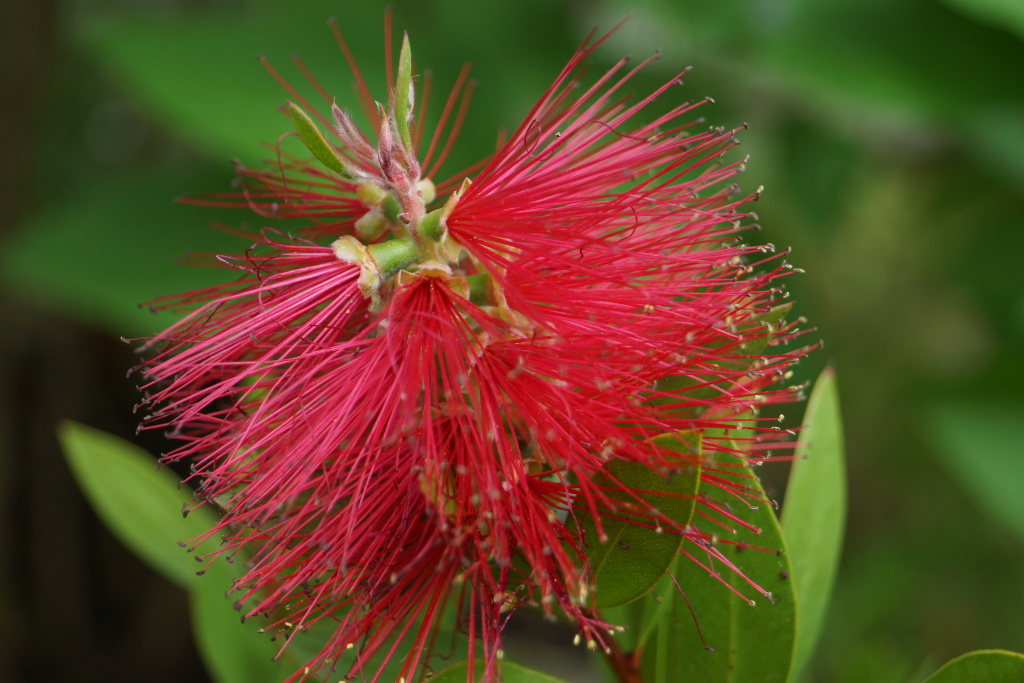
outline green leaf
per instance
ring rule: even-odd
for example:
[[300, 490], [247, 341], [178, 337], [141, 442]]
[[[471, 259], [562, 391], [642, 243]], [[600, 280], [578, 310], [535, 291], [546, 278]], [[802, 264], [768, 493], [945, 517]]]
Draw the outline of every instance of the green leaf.
[[[334, 626], [329, 619], [296, 637], [281, 656], [282, 663], [273, 661], [280, 647], [259, 631], [255, 620], [241, 624], [239, 613], [233, 610], [226, 594], [246, 558], [239, 556], [234, 566], [220, 559], [203, 566], [176, 544], [204, 533], [216, 524], [216, 517], [206, 508], [195, 509], [184, 519], [181, 514], [182, 506], [196, 503], [188, 487], [178, 488], [178, 479], [168, 470], [156, 470], [154, 457], [118, 437], [72, 422], [61, 423], [58, 433], [72, 471], [93, 508], [115, 535], [143, 560], [169, 580], [189, 590], [194, 637], [205, 664], [218, 683], [277, 683], [318, 653]], [[455, 609], [449, 605], [436, 626], [446, 647], [466, 649], [465, 638], [455, 633]], [[402, 658], [395, 656], [382, 668], [383, 676], [397, 676]], [[375, 672], [383, 655], [376, 656], [366, 670]], [[411, 645], [414, 633], [403, 639]], [[195, 552], [200, 555], [206, 543]], [[351, 662], [341, 661], [340, 668]]]
[[71, 469], [80, 487], [96, 513], [121, 541], [155, 570], [177, 585], [187, 588], [195, 584], [198, 565], [177, 543], [191, 539], [210, 529], [216, 522], [214, 515], [204, 507], [194, 510], [184, 519], [181, 513], [183, 505], [191, 506], [196, 503], [188, 488], [178, 489], [178, 478], [168, 470], [156, 470], [153, 457], [136, 446], [109, 434], [74, 422], [64, 421], [58, 427], [58, 435]]
[[326, 140], [315, 123], [300, 107], [293, 102], [289, 102], [287, 106], [296, 131], [306, 148], [325, 166], [332, 171], [349, 180], [355, 179], [355, 175], [347, 168], [339, 155]]
[[[977, 112], [1010, 105], [1024, 95], [1024, 84], [1016, 76], [1024, 60], [1018, 39], [1001, 31], [963, 20], [962, 16], [939, 3], [848, 0], [833, 2], [805, 2], [782, 30], [769, 33], [757, 53], [757, 65], [807, 99], [811, 108], [829, 108], [828, 119], [837, 120], [836, 111], [868, 121], [902, 122], [904, 128], [918, 130], [932, 124], [967, 124]], [[949, 97], [950, 78], [961, 84], [956, 97]], [[981, 4], [981, 0], [957, 0], [957, 4]], [[985, 4], [993, 4], [998, 0], [985, 0]]]
[[[347, 81], [333, 82], [339, 52], [324, 22], [338, 8], [315, 2], [286, 4], [254, 2], [242, 16], [233, 16], [228, 12], [191, 12], [151, 19], [124, 12], [99, 12], [76, 27], [82, 40], [98, 60], [117, 78], [128, 93], [159, 121], [216, 159], [238, 157], [250, 164], [265, 156], [260, 143], [276, 140], [287, 126], [277, 107], [288, 95], [252, 56], [265, 53], [273, 67], [311, 100], [316, 96], [289, 62], [289, 55], [301, 46], [304, 61], [312, 65], [315, 75], [326, 82], [343, 107], [352, 97]], [[380, 18], [379, 8], [350, 6], [345, 13]]]
[[738, 348], [738, 352], [745, 355], [756, 356], [762, 353], [767, 347], [775, 328], [783, 323], [793, 306], [792, 302], [775, 307], [754, 317], [739, 327], [738, 333], [748, 335], [764, 327], [764, 334], [748, 336]]
[[[242, 3], [167, 8], [167, 13], [121, 6], [97, 7], [68, 26], [93, 61], [112, 74], [121, 89], [167, 127], [216, 159], [238, 157], [250, 165], [266, 155], [261, 143], [275, 141], [288, 126], [276, 107], [289, 96], [252, 57], [264, 53], [278, 72], [311, 103], [321, 99], [289, 59], [297, 50], [310, 71], [341, 108], [358, 111], [351, 75], [325, 21], [341, 10], [339, 20], [347, 43], [373, 96], [386, 102], [382, 47], [383, 22], [382, 5], [370, 2], [278, 2], [274, 0], [252, 0]], [[497, 122], [513, 123], [536, 101], [538, 84], [546, 83], [576, 45], [570, 14], [561, 5], [540, 0], [503, 4], [461, 0], [442, 3], [399, 3], [395, 18], [396, 27], [411, 27], [414, 35], [430, 36], [417, 47], [417, 62], [434, 68], [439, 89], [448, 87], [467, 58], [484, 85], [474, 96], [473, 112], [491, 112], [491, 116], [467, 116], [449, 160], [452, 171], [468, 166], [492, 148]], [[523, 35], [525, 40], [515, 59], [494, 48], [494, 34]], [[439, 116], [445, 98], [437, 96], [429, 107], [428, 132]]]
[[211, 218], [233, 225], [251, 216], [245, 211], [178, 205], [172, 199], [187, 191], [214, 192], [228, 188], [232, 175], [226, 163], [221, 171], [210, 171], [209, 167], [189, 168], [167, 167], [85, 185], [79, 193], [54, 198], [20, 230], [0, 254], [0, 279], [5, 285], [88, 323], [104, 325], [116, 335], [145, 335], [172, 323], [176, 316], [166, 311], [155, 315], [138, 304], [163, 296], [232, 280], [237, 276], [220, 269], [184, 266], [175, 261], [190, 251], [239, 252], [252, 243], [217, 231], [208, 225]]
[[[764, 352], [774, 332], [774, 328], [782, 323], [794, 304], [788, 303], [773, 308], [751, 318], [737, 327], [736, 332], [747, 337], [732, 351], [739, 357], [728, 360], [721, 360], [717, 362], [725, 369], [740, 370], [748, 368], [758, 356]], [[722, 391], [729, 388], [729, 382], [719, 381], [715, 383], [715, 376], [671, 375], [658, 380], [654, 388], [659, 392], [677, 394], [691, 400], [711, 399], [722, 395]], [[651, 398], [651, 403], [656, 406], [662, 406], [675, 402], [677, 398], [659, 395]], [[709, 348], [719, 348], [725, 345], [724, 341], [712, 344], [708, 344]]]
[[1024, 680], [1024, 655], [1004, 650], [981, 650], [967, 653], [950, 661], [927, 679], [924, 683], [1018, 683]]
[[645, 656], [657, 657], [659, 653], [664, 656], [665, 651], [653, 647], [645, 649], [651, 638], [659, 634], [661, 629], [666, 628], [666, 621], [673, 618], [673, 606], [677, 589], [669, 576], [664, 576], [655, 587], [641, 599], [621, 606], [601, 610], [601, 617], [609, 623], [625, 627], [615, 638], [623, 652], [639, 651]]
[[842, 425], [835, 373], [830, 367], [819, 376], [808, 403], [799, 440], [802, 444], [790, 474], [782, 516], [782, 528], [789, 551], [794, 588], [798, 601], [798, 624], [794, 662], [790, 680], [795, 680], [812, 653], [820, 632], [839, 563], [846, 508], [846, 492]]
[[1024, 4], [1017, 0], [942, 0], [948, 5], [958, 8], [963, 12], [981, 21], [990, 23], [998, 27], [1007, 29], [1024, 40]]
[[253, 624], [241, 624], [239, 616], [230, 606], [224, 595], [237, 573], [227, 563], [220, 561], [212, 563], [201, 578], [196, 573], [204, 568], [176, 542], [190, 540], [215, 526], [216, 516], [204, 507], [194, 510], [184, 519], [181, 514], [182, 506], [196, 504], [190, 489], [178, 486], [178, 479], [168, 470], [155, 470], [155, 458], [136, 446], [104, 432], [69, 421], [61, 424], [57, 433], [75, 477], [93, 508], [112, 532], [131, 550], [164, 577], [189, 591], [194, 634], [198, 648], [208, 669], [219, 683], [275, 683], [284, 677], [278, 675], [279, 665], [272, 661], [276, 650], [266, 637], [261, 637]]
[[1020, 540], [1024, 541], [1024, 498], [1020, 492], [1020, 482], [1024, 481], [1024, 460], [1021, 456], [1021, 446], [1024, 442], [1024, 405], [1017, 403], [996, 403], [963, 400], [940, 402], [933, 405], [926, 411], [926, 418], [936, 451], [954, 476], [972, 496], [975, 502], [992, 517], [995, 522], [1015, 533]]
[[[237, 574], [232, 565], [219, 561], [210, 566], [203, 580], [196, 582], [191, 592], [192, 618], [196, 643], [209, 671], [214, 674], [219, 683], [277, 683], [302, 668], [320, 652], [331, 636], [347, 608], [342, 608], [293, 634], [285, 630], [262, 633], [257, 629], [266, 621], [258, 617], [241, 622], [240, 613], [231, 608], [230, 603], [237, 595], [225, 596], [226, 589]], [[342, 650], [333, 665], [337, 673], [321, 676], [321, 680], [330, 681], [349, 675], [355, 676], [354, 680], [369, 680], [378, 675], [381, 681], [399, 681], [406, 655], [414, 645], [418, 634], [416, 624], [395, 645], [393, 638], [368, 660], [360, 671], [351, 669], [360, 652], [361, 642], [351, 649]], [[456, 627], [458, 619], [457, 600], [448, 602], [433, 624], [438, 653], [465, 653], [469, 646], [468, 639]], [[294, 637], [285, 647], [285, 641], [289, 636]], [[393, 644], [395, 655], [388, 657]]]
[[404, 33], [400, 55], [394, 97], [394, 123], [399, 133], [402, 144], [408, 150], [413, 150], [409, 127], [413, 104], [412, 63], [411, 50], [408, 33]]
[[965, 131], [967, 139], [982, 162], [982, 166], [1015, 181], [1018, 187], [1024, 187], [1024, 116], [1019, 105], [1000, 108], [992, 107], [972, 117], [971, 124]]
[[[320, 675], [320, 680], [331, 682], [349, 676], [351, 680], [368, 681], [376, 676], [379, 681], [400, 681], [406, 656], [416, 644], [422, 613], [420, 618], [395, 644], [394, 635], [359, 669], [353, 669], [354, 662], [362, 653], [363, 642], [357, 641], [351, 649], [342, 649], [333, 663], [334, 673]], [[302, 668], [321, 651], [350, 607], [342, 606], [313, 623], [306, 625], [295, 634], [282, 630], [260, 636], [271, 649], [269, 656], [280, 656], [278, 670], [284, 678]], [[454, 658], [454, 652], [464, 656], [470, 646], [464, 631], [459, 629], [459, 601], [451, 598], [434, 615], [432, 626], [433, 651], [450, 660]], [[285, 640], [290, 634], [293, 638], [282, 651]], [[242, 635], [236, 635], [240, 647], [249, 645], [241, 642]], [[259, 657], [259, 649], [253, 645], [251, 651]], [[231, 611], [236, 625], [239, 619], [237, 613]], [[230, 625], [225, 618], [222, 623], [226, 629]], [[278, 637], [272, 643], [269, 639], [272, 635]], [[393, 647], [395, 655], [387, 657]], [[220, 602], [224, 604], [224, 596], [220, 595]], [[477, 657], [481, 649], [477, 646]], [[247, 619], [246, 626], [251, 626]]]
[[[562, 680], [511, 662], [502, 662], [500, 666], [503, 683], [565, 683]], [[464, 683], [467, 679], [468, 666], [467, 662], [463, 661], [445, 668], [427, 679], [428, 683]], [[481, 677], [483, 670], [483, 662], [477, 662], [475, 668], [477, 678]]]
[[[708, 559], [700, 548], [688, 543], [683, 549], [716, 571], [722, 579], [746, 597], [741, 598], [689, 558], [681, 555], [671, 571], [685, 595], [685, 600], [669, 577], [644, 602], [654, 611], [662, 600], [664, 614], [654, 615], [655, 627], [642, 639], [641, 672], [645, 683], [673, 683], [677, 681], [699, 681], [703, 683], [780, 683], [786, 680], [792, 661], [796, 632], [796, 607], [788, 557], [778, 522], [769, 503], [752, 504], [750, 509], [734, 510], [738, 504], [735, 498], [705, 484], [702, 493], [722, 506], [730, 504], [737, 515], [751, 523], [760, 533], [740, 528], [728, 540], [748, 544], [757, 548], [741, 548], [719, 543], [720, 550], [751, 581], [771, 593], [774, 604], [716, 559]], [[707, 466], [735, 481], [740, 481], [759, 497], [764, 495], [760, 485], [739, 457], [716, 452], [713, 463]], [[750, 479], [736, 479], [742, 473]]]
[[190, 593], [193, 632], [196, 644], [208, 671], [218, 683], [278, 683], [302, 663], [293, 661], [286, 671], [274, 659], [279, 649], [270, 640], [268, 635], [260, 634], [254, 621], [241, 622], [239, 613], [232, 609], [226, 592], [237, 573], [221, 559], [210, 566], [201, 580], [193, 582]]
[[612, 514], [625, 519], [612, 519], [602, 514], [601, 522], [605, 540], [600, 540], [593, 518], [589, 515], [581, 515], [581, 531], [588, 546], [588, 557], [594, 577], [595, 602], [601, 608], [621, 605], [642, 597], [661, 579], [675, 558], [682, 538], [680, 534], [664, 531], [650, 509], [631, 511], [641, 506], [637, 498], [659, 512], [678, 529], [686, 528], [693, 513], [700, 473], [700, 437], [695, 433], [662, 434], [651, 440], [656, 446], [680, 454], [678, 471], [662, 474], [637, 463], [618, 461], [611, 462], [607, 473], [597, 478], [597, 487], [611, 486], [610, 499], [622, 504]]
[[[260, 143], [275, 141], [287, 126], [277, 107], [289, 95], [252, 57], [265, 53], [270, 63], [312, 106], [322, 100], [289, 59], [297, 50], [312, 74], [341, 108], [359, 111], [352, 87], [354, 80], [325, 21], [340, 10], [338, 3], [319, 0], [298, 3], [255, 0], [237, 5], [237, 11], [198, 8], [160, 13], [97, 9], [69, 27], [95, 60], [113, 75], [124, 91], [167, 127], [216, 159], [238, 157], [250, 165], [266, 155]], [[487, 3], [461, 1], [428, 6], [411, 2], [399, 8], [394, 21], [431, 37], [416, 49], [418, 62], [432, 66], [441, 83], [451, 83], [465, 59], [474, 59], [474, 71], [491, 86], [474, 96], [474, 111], [491, 112], [503, 122], [527, 109], [537, 96], [537, 82], [549, 78], [573, 43], [565, 10], [536, 0], [496, 9]], [[381, 51], [383, 28], [381, 4], [345, 3], [339, 25], [371, 93], [384, 102], [387, 95]], [[467, 117], [451, 160], [453, 170], [467, 166], [493, 146], [494, 118]], [[528, 45], [514, 61], [492, 48], [494, 31], [530, 31]], [[431, 121], [436, 121], [444, 99], [439, 97], [430, 107]], [[470, 36], [466, 25], [478, 28]]]

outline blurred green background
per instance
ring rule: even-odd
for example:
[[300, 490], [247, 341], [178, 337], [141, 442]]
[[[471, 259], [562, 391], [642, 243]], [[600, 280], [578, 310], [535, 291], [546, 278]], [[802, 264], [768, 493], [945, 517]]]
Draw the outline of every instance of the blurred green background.
[[[437, 94], [451, 85], [463, 61], [472, 61], [478, 88], [448, 171], [453, 173], [492, 149], [498, 128], [512, 129], [555, 75], [590, 26], [609, 28], [629, 12], [633, 18], [597, 53], [593, 72], [625, 53], [641, 59], [660, 48], [662, 56], [633, 86], [638, 92], [694, 65], [677, 97], [716, 99], [701, 112], [713, 125], [751, 124], [740, 140], [751, 159], [740, 181], [745, 189], [766, 188], [756, 208], [765, 229], [751, 238], [794, 248], [790, 260], [808, 271], [787, 281], [799, 311], [817, 327], [827, 346], [800, 367], [809, 379], [831, 360], [837, 366], [845, 414], [850, 483], [848, 531], [837, 591], [808, 681], [918, 681], [957, 653], [981, 647], [1024, 650], [1024, 270], [1024, 43], [1024, 2], [1012, 0], [407, 0], [395, 2], [395, 27], [410, 29], [417, 65], [433, 67]], [[134, 435], [136, 392], [124, 373], [136, 360], [119, 338], [145, 336], [167, 322], [136, 304], [221, 279], [223, 273], [178, 264], [189, 251], [239, 249], [238, 241], [209, 228], [211, 219], [236, 224], [253, 216], [173, 204], [174, 196], [228, 189], [231, 157], [258, 161], [290, 123], [274, 109], [287, 97], [252, 57], [261, 52], [296, 85], [303, 79], [289, 59], [296, 51], [340, 102], [351, 102], [351, 80], [324, 21], [335, 15], [376, 95], [383, 98], [382, 2], [342, 0], [4, 0], [0, 7], [0, 293], [5, 321], [0, 347], [0, 681], [202, 681], [204, 676], [191, 644], [183, 595], [139, 563], [100, 526], [75, 489], [52, 434], [56, 421], [66, 416], [122, 435]], [[156, 453], [163, 445], [147, 435], [141, 443]], [[767, 479], [784, 482], [784, 465]]]

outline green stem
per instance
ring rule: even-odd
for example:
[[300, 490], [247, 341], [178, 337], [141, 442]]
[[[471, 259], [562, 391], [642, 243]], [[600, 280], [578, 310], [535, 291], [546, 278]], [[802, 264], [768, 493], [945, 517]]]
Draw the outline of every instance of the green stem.
[[379, 269], [379, 276], [381, 281], [386, 280], [402, 269], [416, 262], [418, 258], [417, 248], [413, 240], [409, 238], [394, 239], [368, 246], [367, 250]]
[[469, 287], [470, 295], [469, 300], [476, 305], [493, 305], [494, 303], [490, 294], [490, 286], [491, 278], [489, 273], [478, 273], [466, 277]]
[[442, 209], [437, 209], [426, 214], [421, 218], [415, 228], [417, 235], [434, 242], [438, 242], [442, 239], [443, 230], [441, 223], [441, 219]]

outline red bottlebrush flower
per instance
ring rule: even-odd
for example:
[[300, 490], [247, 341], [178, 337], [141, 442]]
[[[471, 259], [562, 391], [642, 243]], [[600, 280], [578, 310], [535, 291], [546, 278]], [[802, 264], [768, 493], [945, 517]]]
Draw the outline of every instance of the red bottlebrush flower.
[[[609, 521], [626, 519], [685, 538], [684, 553], [722, 559], [702, 525], [744, 523], [703, 498], [694, 523], [679, 525], [605, 474], [611, 462], [635, 463], [658, 471], [678, 470], [685, 460], [650, 440], [661, 433], [703, 433], [705, 451], [732, 448], [710, 433], [734, 428], [762, 403], [795, 399], [796, 389], [771, 388], [801, 351], [763, 351], [794, 336], [793, 326], [766, 324], [783, 296], [774, 283], [785, 267], [750, 260], [769, 250], [740, 243], [743, 198], [727, 182], [741, 166], [717, 161], [734, 144], [732, 130], [691, 131], [690, 112], [701, 103], [683, 103], [646, 122], [635, 123], [679, 78], [634, 103], [620, 94], [637, 70], [620, 62], [590, 86], [581, 87], [577, 68], [602, 40], [586, 41], [511, 138], [480, 166], [436, 185], [429, 180], [445, 157], [469, 100], [463, 71], [428, 142], [416, 117], [408, 42], [404, 42], [388, 108], [374, 104], [335, 28], [359, 85], [358, 94], [376, 137], [364, 135], [347, 113], [332, 105], [334, 141], [328, 143], [295, 90], [288, 110], [298, 134], [317, 161], [283, 157], [271, 170], [239, 169], [240, 191], [192, 201], [247, 206], [263, 216], [306, 220], [292, 238], [265, 228], [248, 252], [218, 259], [246, 274], [234, 283], [168, 299], [162, 305], [192, 309], [183, 320], [146, 344], [154, 353], [142, 366], [152, 412], [145, 426], [167, 428], [180, 445], [164, 459], [192, 461], [200, 499], [224, 510], [214, 534], [225, 538], [218, 555], [244, 552], [249, 568], [234, 588], [245, 616], [266, 615], [272, 631], [288, 631], [286, 642], [313, 625], [330, 624], [330, 636], [308, 666], [384, 681], [383, 662], [391, 661], [404, 681], [424, 674], [444, 622], [468, 635], [467, 657], [483, 661], [486, 681], [495, 680], [503, 620], [520, 604], [567, 615], [591, 644], [603, 645], [609, 628], [592, 608], [593, 574], [586, 557]], [[734, 473], [707, 468], [702, 483], [746, 495]], [[741, 451], [749, 459], [775, 438], [765, 427]], [[592, 519], [598, 538], [583, 537], [582, 518]]]

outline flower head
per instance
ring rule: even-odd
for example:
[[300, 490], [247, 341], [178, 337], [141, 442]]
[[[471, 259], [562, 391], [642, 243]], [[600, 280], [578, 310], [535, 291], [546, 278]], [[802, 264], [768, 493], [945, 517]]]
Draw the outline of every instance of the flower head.
[[[636, 71], [623, 59], [591, 85], [583, 85], [578, 68], [603, 39], [586, 41], [509, 139], [475, 169], [433, 182], [466, 110], [469, 88], [463, 71], [429, 140], [415, 111], [416, 90], [408, 41], [404, 40], [388, 106], [375, 104], [335, 27], [354, 74], [370, 136], [314, 82], [331, 107], [327, 120], [292, 90], [287, 112], [313, 160], [280, 156], [269, 170], [238, 169], [239, 191], [195, 201], [246, 206], [264, 217], [304, 220], [292, 237], [265, 227], [247, 252], [217, 258], [244, 275], [230, 284], [168, 299], [163, 305], [190, 308], [183, 320], [147, 343], [153, 354], [143, 367], [152, 412], [146, 425], [169, 428], [180, 444], [165, 459], [192, 461], [200, 499], [222, 509], [220, 555], [244, 553], [249, 569], [234, 587], [245, 616], [267, 615], [270, 630], [296, 632], [329, 623], [327, 642], [309, 665], [384, 680], [380, 663], [390, 660], [407, 681], [426, 669], [439, 629], [469, 634], [468, 657], [482, 659], [488, 680], [495, 674], [504, 619], [520, 605], [567, 616], [593, 645], [604, 645], [609, 627], [594, 608], [594, 572], [588, 553], [607, 540], [605, 526], [623, 521], [684, 539], [683, 552], [719, 557], [704, 526], [744, 522], [701, 496], [694, 518], [675, 519], [652, 491], [631, 491], [614, 470], [615, 463], [636, 465], [665, 478], [702, 465], [700, 451], [736, 450], [734, 430], [741, 419], [753, 425], [740, 452], [752, 459], [776, 436], [756, 427], [757, 404], [795, 399], [796, 390], [776, 384], [800, 351], [765, 350], [793, 337], [795, 328], [780, 322], [782, 292], [774, 283], [786, 268], [740, 240], [743, 196], [728, 181], [742, 165], [720, 159], [734, 144], [733, 131], [697, 128], [689, 116], [702, 102], [680, 104], [645, 120], [654, 99], [673, 96], [682, 74], [636, 102], [623, 95]], [[701, 482], [746, 495], [736, 473], [704, 467]], [[702, 446], [691, 450], [665, 446], [664, 435], [685, 435]]]

